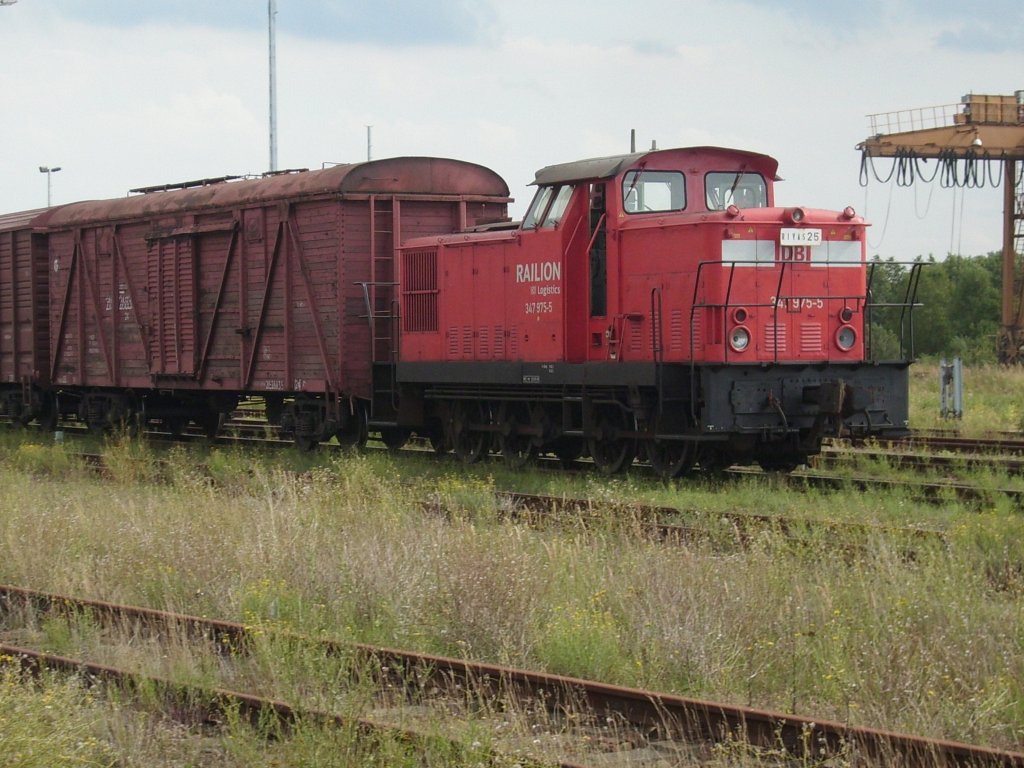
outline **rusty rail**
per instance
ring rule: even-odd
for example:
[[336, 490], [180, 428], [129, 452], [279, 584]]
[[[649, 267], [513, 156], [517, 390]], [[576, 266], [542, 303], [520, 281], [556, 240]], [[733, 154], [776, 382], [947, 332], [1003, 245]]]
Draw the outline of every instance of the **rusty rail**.
[[[932, 739], [782, 713], [730, 705], [554, 675], [371, 646], [341, 644], [331, 641], [309, 640], [324, 645], [326, 650], [361, 653], [387, 667], [431, 675], [443, 685], [500, 686], [555, 708], [569, 701], [581, 703], [593, 711], [660, 737], [703, 743], [743, 742], [757, 748], [780, 750], [802, 759], [826, 760], [837, 757], [883, 765], [930, 766], [1012, 766], [1024, 768], [1024, 754], [945, 740]], [[186, 628], [191, 635], [215, 639], [226, 648], [244, 649], [250, 641], [250, 630], [245, 625], [97, 601], [84, 600], [8, 586], [0, 588], [0, 608], [10, 610], [21, 604], [37, 611], [90, 611], [100, 617], [126, 619], [150, 624]], [[0, 649], [19, 658], [39, 658], [41, 663], [82, 665], [17, 649]], [[289, 718], [290, 707], [270, 700], [250, 705], [260, 712], [271, 710]], [[104, 668], [96, 667], [97, 675], [105, 674]]]

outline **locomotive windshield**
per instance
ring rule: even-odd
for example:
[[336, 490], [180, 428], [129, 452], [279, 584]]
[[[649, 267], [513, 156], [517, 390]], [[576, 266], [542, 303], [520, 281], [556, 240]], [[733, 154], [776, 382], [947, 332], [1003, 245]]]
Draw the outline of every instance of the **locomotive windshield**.
[[536, 194], [523, 220], [522, 229], [552, 228], [557, 226], [563, 215], [575, 188], [571, 185], [541, 187]]
[[623, 179], [623, 208], [628, 213], [666, 212], [683, 210], [686, 206], [685, 181], [683, 173], [672, 171], [656, 171], [634, 170], [626, 173]]
[[761, 174], [739, 172], [713, 172], [707, 174], [705, 184], [707, 209], [712, 210], [723, 210], [730, 205], [735, 205], [739, 208], [767, 207], [767, 194], [765, 182]]

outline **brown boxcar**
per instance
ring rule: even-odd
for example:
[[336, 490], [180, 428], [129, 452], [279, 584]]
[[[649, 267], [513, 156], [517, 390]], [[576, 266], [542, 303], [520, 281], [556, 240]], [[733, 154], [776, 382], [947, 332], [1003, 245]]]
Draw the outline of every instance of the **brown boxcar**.
[[43, 210], [35, 210], [0, 216], [0, 414], [15, 421], [28, 422], [37, 414], [42, 415], [46, 388], [49, 382], [49, 333], [47, 312], [48, 274], [45, 236], [34, 231], [33, 223]]
[[396, 158], [254, 179], [190, 185], [120, 199], [69, 204], [47, 213], [49, 289], [50, 370], [42, 376], [52, 380], [61, 414], [74, 414], [96, 428], [131, 419], [159, 419], [176, 432], [190, 420], [214, 432], [219, 418], [249, 394], [265, 395], [268, 419], [278, 421], [300, 441], [357, 440], [364, 436], [374, 387], [374, 363], [391, 363], [393, 253], [405, 237], [447, 233], [506, 217], [509, 190], [505, 182], [492, 171], [476, 164], [438, 158]]

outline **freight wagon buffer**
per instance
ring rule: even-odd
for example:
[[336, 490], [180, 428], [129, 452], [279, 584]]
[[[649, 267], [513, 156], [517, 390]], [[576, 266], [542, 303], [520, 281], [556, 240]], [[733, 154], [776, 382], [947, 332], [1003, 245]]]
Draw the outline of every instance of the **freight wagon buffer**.
[[821, 436], [845, 431], [862, 435], [903, 433], [907, 422], [907, 363], [871, 361], [866, 342], [869, 313], [864, 242], [865, 222], [854, 213], [775, 206], [776, 160], [761, 154], [701, 146], [590, 160], [545, 168], [537, 174], [538, 191], [520, 226], [503, 230], [407, 241], [403, 250], [400, 292], [403, 323], [397, 376], [402, 390], [400, 423], [440, 434], [464, 460], [473, 461], [493, 446], [517, 464], [543, 449], [568, 459], [586, 452], [608, 473], [627, 467], [639, 449], [663, 475], [678, 475], [700, 458], [703, 467], [754, 460], [771, 469], [794, 466], [820, 450]]
[[436, 158], [397, 158], [249, 180], [202, 182], [152, 190], [121, 200], [75, 203], [52, 210], [48, 218], [50, 373], [61, 413], [74, 414], [96, 429], [118, 422], [157, 419], [175, 433], [191, 421], [212, 433], [241, 399], [255, 395], [265, 398], [267, 416], [306, 446], [336, 436], [345, 443], [365, 440], [376, 366], [392, 370], [394, 250], [403, 237], [453, 232], [485, 221], [505, 219], [509, 188], [496, 173], [475, 164]]

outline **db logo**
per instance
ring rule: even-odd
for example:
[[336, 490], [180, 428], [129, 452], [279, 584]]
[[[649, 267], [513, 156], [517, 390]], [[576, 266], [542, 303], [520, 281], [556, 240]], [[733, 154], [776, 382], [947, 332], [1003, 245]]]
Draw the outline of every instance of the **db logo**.
[[780, 246], [779, 254], [777, 260], [783, 262], [811, 263], [812, 259], [812, 248], [809, 246]]

